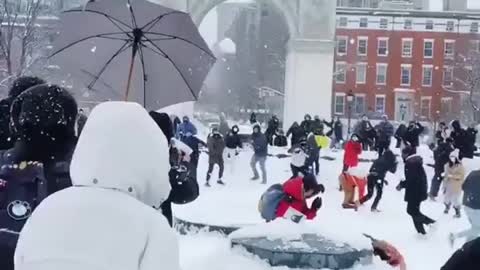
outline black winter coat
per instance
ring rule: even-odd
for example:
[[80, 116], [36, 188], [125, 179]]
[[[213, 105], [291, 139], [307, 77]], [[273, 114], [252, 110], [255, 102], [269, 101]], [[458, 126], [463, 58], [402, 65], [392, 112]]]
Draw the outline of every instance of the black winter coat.
[[288, 144], [287, 137], [283, 135], [279, 135], [275, 137], [274, 142], [273, 141], [274, 146], [279, 147], [286, 147]]
[[369, 173], [374, 176], [378, 179], [385, 179], [387, 172], [395, 173], [397, 168], [396, 158], [392, 151], [387, 151], [384, 155], [380, 156], [377, 160], [374, 161], [370, 169]]
[[257, 157], [264, 157], [268, 156], [268, 143], [265, 134], [261, 133], [255, 133], [253, 134], [252, 135], [252, 145], [254, 149], [254, 152]]
[[302, 127], [302, 128], [304, 132], [304, 136], [305, 136], [314, 130], [312, 130], [313, 125], [313, 121], [311, 120], [305, 120], [303, 121], [302, 122], [300, 126]]
[[435, 164], [434, 165], [435, 172], [438, 174], [443, 173], [445, 168], [445, 164], [449, 161], [449, 157], [450, 153], [454, 150], [452, 145], [449, 143], [442, 141], [437, 146], [433, 151], [434, 155]]
[[10, 131], [10, 107], [12, 102], [10, 97], [0, 101], [0, 150], [6, 150], [12, 148], [14, 144], [14, 139]]
[[292, 145], [296, 145], [296, 144], [300, 143], [301, 139], [306, 137], [305, 131], [302, 127], [298, 125], [294, 126], [292, 125], [287, 132], [286, 137], [292, 136], [291, 141], [292, 141]]
[[411, 145], [413, 147], [418, 147], [419, 145], [419, 137], [422, 133], [424, 131], [424, 127], [419, 123], [417, 123], [416, 126], [412, 127], [408, 127], [403, 137], [404, 141]]
[[405, 193], [404, 200], [407, 202], [421, 202], [427, 200], [427, 191], [428, 187], [426, 174], [423, 165], [423, 161], [420, 155], [412, 155], [406, 159], [405, 164], [405, 180], [400, 183], [400, 187], [405, 189]]
[[370, 138], [372, 133], [373, 127], [370, 121], [367, 121], [363, 120], [359, 122], [358, 122], [355, 127], [355, 133], [359, 136], [361, 140], [366, 140]]
[[441, 269], [442, 270], [478, 270], [480, 266], [480, 237], [474, 240], [466, 243], [452, 255], [449, 259]]
[[310, 129], [312, 129], [309, 131], [316, 133], [314, 132], [321, 131], [323, 134], [324, 130], [324, 123], [320, 120], [319, 119], [311, 121]]
[[475, 170], [470, 173], [467, 177], [463, 185], [464, 196], [463, 199], [463, 204], [468, 207], [473, 209], [480, 210], [480, 170]]
[[229, 132], [225, 138], [225, 143], [227, 148], [232, 149], [242, 148], [242, 145], [240, 137], [237, 133]]
[[335, 137], [337, 141], [339, 140], [343, 140], [343, 126], [341, 122], [342, 121], [335, 121], [333, 127]]
[[274, 134], [278, 131], [280, 123], [278, 119], [276, 118], [271, 118], [268, 123], [267, 129], [265, 133]]

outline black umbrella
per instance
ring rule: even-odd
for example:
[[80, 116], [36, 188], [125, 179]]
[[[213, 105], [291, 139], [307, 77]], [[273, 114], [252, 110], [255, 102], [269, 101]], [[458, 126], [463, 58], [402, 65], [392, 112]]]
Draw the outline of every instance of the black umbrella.
[[88, 90], [98, 92], [99, 98], [117, 100], [130, 100], [142, 103], [148, 109], [156, 109], [177, 103], [196, 100], [205, 79], [216, 59], [199, 33], [189, 14], [168, 8], [143, 0], [98, 0], [89, 2], [85, 6], [66, 11], [61, 16], [62, 31], [54, 43], [54, 52], [50, 59], [64, 70], [70, 73], [77, 80], [83, 82]]

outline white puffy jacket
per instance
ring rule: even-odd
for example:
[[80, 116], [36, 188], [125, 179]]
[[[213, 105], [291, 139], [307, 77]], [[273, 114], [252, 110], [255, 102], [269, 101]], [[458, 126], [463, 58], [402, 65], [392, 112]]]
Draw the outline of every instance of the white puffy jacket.
[[153, 270], [164, 269], [179, 270], [178, 245], [176, 236], [163, 215], [155, 209], [167, 198], [170, 191], [168, 176], [168, 146], [161, 131], [145, 110], [139, 104], [120, 102], [109, 102], [97, 106], [92, 112], [84, 128], [73, 157], [71, 168], [72, 181], [74, 186], [54, 194], [43, 201], [30, 218], [21, 232], [15, 255], [15, 270]]

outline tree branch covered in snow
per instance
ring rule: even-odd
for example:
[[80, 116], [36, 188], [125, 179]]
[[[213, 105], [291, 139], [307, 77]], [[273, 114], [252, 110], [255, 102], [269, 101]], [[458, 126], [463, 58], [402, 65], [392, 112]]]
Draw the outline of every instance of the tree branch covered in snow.
[[475, 51], [471, 51], [468, 55], [459, 55], [459, 61], [457, 61], [457, 65], [455, 67], [457, 70], [454, 80], [457, 83], [445, 87], [446, 92], [447, 91], [461, 94], [465, 94], [469, 96], [469, 100], [472, 106], [475, 111], [480, 111], [480, 52]]

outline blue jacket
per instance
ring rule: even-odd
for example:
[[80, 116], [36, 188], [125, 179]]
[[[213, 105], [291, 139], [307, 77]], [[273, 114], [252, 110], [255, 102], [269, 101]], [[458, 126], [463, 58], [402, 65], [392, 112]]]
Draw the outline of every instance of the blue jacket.
[[190, 133], [193, 135], [197, 135], [197, 130], [195, 126], [190, 122], [182, 122], [182, 123], [178, 125], [177, 130], [177, 135], [178, 137], [180, 133], [183, 133], [183, 135], [187, 135], [185, 134]]
[[266, 157], [268, 154], [268, 142], [266, 137], [265, 134], [261, 133], [256, 133], [258, 134], [252, 134], [252, 143], [254, 150], [256, 156], [262, 157]]

